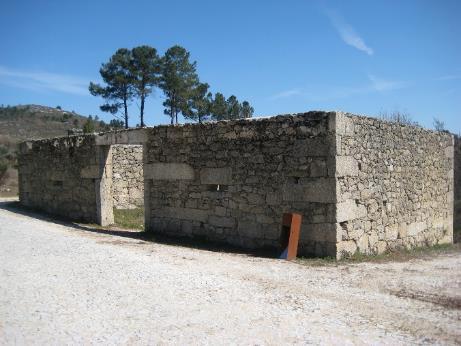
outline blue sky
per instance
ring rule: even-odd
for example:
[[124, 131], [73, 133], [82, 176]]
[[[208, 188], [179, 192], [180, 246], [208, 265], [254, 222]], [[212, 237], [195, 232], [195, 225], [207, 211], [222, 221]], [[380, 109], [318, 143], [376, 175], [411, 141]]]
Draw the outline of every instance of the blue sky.
[[[200, 78], [211, 85], [212, 91], [221, 91], [227, 96], [234, 94], [241, 100], [247, 99], [255, 107], [255, 116], [319, 110], [340, 110], [372, 116], [396, 110], [407, 112], [424, 127], [432, 127], [434, 116], [444, 121], [448, 129], [459, 134], [461, 129], [461, 1], [409, 1], [309, 1], [305, 0], [267, 1], [95, 1], [1, 1], [0, 8], [0, 103], [14, 105], [31, 103], [62, 107], [85, 115], [94, 114], [108, 121], [112, 117], [98, 110], [102, 100], [88, 94], [87, 87], [90, 81], [99, 81], [99, 67], [119, 48], [146, 44], [156, 47], [161, 53], [174, 44], [183, 45], [197, 62]], [[146, 105], [148, 125], [169, 122], [163, 112], [161, 91], [156, 91]], [[134, 102], [129, 110], [132, 124], [138, 121], [139, 107]]]

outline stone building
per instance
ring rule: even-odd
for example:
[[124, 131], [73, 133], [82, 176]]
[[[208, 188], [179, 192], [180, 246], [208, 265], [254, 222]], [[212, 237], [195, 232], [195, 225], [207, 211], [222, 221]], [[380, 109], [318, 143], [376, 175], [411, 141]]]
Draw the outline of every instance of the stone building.
[[[113, 222], [113, 207], [141, 205], [140, 193], [144, 193], [145, 227], [147, 231], [179, 237], [197, 237], [206, 241], [225, 243], [248, 249], [279, 247], [282, 213], [297, 212], [303, 216], [298, 254], [303, 255], [343, 257], [358, 252], [369, 254], [381, 253], [394, 247], [410, 247], [453, 242], [454, 158], [455, 149], [453, 135], [339, 112], [309, 112], [274, 117], [177, 126], [161, 126], [90, 135], [49, 139], [22, 143], [19, 158], [20, 200], [22, 204], [80, 220], [106, 225]], [[143, 188], [139, 181], [142, 172]]]

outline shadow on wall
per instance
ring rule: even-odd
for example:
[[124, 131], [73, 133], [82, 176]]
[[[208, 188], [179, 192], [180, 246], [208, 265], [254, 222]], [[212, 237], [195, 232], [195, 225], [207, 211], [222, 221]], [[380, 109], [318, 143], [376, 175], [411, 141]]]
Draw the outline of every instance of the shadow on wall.
[[143, 242], [152, 242], [167, 245], [180, 246], [209, 251], [239, 254], [255, 257], [274, 258], [278, 258], [280, 250], [271, 248], [254, 250], [254, 251], [220, 243], [215, 243], [201, 237], [192, 238], [185, 238], [171, 237], [163, 235], [153, 234], [137, 230], [127, 230], [112, 228], [106, 228], [89, 224], [80, 224], [58, 216], [45, 213], [44, 212], [22, 206], [18, 201], [5, 201], [0, 203], [0, 209], [6, 210], [18, 214], [34, 218], [43, 221], [59, 225], [73, 228], [78, 231], [89, 232], [105, 235], [110, 235], [125, 238], [137, 239]]

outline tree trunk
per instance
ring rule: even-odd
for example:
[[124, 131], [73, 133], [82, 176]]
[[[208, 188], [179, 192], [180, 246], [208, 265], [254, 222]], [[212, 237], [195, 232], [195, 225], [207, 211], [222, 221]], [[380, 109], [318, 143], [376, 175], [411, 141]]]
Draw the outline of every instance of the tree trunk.
[[174, 97], [174, 92], [171, 96], [170, 110], [171, 124], [172, 126], [174, 123], [175, 108], [174, 106], [175, 102]]
[[128, 129], [128, 112], [127, 101], [125, 97], [124, 102], [124, 109], [125, 125], [125, 129]]
[[143, 127], [145, 126], [144, 121], [144, 111], [145, 95], [143, 94], [141, 94], [141, 100], [140, 117], [140, 126]]

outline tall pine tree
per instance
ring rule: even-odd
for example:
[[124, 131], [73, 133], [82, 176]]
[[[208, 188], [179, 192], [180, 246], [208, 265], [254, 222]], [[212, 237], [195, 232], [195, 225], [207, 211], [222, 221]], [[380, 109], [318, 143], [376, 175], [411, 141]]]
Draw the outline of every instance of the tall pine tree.
[[140, 126], [145, 127], [144, 118], [145, 100], [152, 92], [154, 86], [158, 85], [160, 74], [160, 58], [158, 57], [156, 49], [152, 47], [144, 45], [132, 49], [131, 71], [133, 78], [134, 93], [140, 98]]

